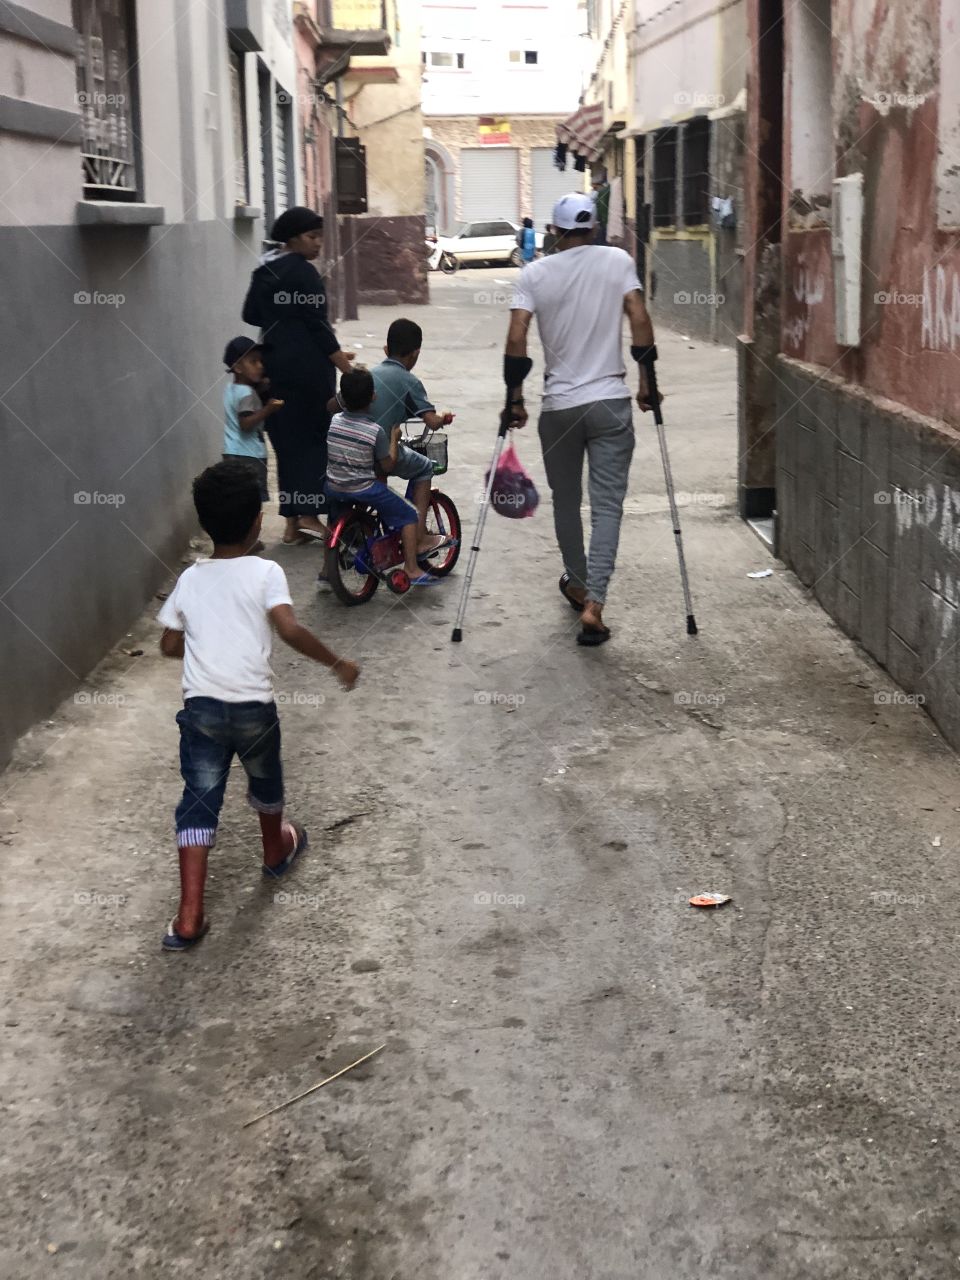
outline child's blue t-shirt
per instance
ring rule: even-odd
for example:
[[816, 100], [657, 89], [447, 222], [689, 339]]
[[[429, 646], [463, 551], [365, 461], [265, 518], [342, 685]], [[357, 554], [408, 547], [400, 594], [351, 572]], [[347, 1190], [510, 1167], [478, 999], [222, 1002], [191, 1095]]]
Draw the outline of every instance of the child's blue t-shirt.
[[370, 417], [388, 431], [410, 418], [421, 417], [424, 413], [435, 411], [435, 407], [428, 397], [422, 382], [398, 360], [389, 357], [371, 371], [377, 396], [369, 410]]
[[240, 426], [239, 417], [240, 413], [257, 412], [263, 407], [259, 397], [253, 387], [230, 381], [224, 388], [223, 401], [225, 418], [223, 454], [228, 455], [244, 456], [265, 460], [268, 455], [261, 430], [242, 431]]

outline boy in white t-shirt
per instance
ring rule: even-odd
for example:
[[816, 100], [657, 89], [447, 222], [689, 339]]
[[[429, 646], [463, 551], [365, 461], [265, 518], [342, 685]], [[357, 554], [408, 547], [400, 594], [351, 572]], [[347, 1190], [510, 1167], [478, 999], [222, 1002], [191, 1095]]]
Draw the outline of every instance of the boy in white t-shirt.
[[196, 562], [182, 574], [158, 616], [165, 629], [159, 645], [164, 656], [183, 659], [184, 708], [178, 715], [181, 771], [186, 785], [176, 815], [181, 891], [180, 906], [163, 939], [164, 950], [181, 951], [191, 948], [208, 932], [203, 903], [209, 849], [214, 845], [229, 769], [236, 753], [247, 774], [249, 802], [259, 815], [263, 847], [263, 876], [276, 879], [287, 873], [308, 844], [306, 831], [299, 824], [283, 820], [284, 795], [279, 726], [270, 666], [273, 628], [290, 647], [332, 669], [346, 690], [352, 689], [360, 673], [357, 664], [337, 656], [296, 619], [284, 572], [277, 563], [248, 555], [260, 536], [262, 510], [257, 477], [243, 461], [230, 459], [207, 469], [194, 481], [193, 494], [200, 524], [215, 543], [212, 558]]

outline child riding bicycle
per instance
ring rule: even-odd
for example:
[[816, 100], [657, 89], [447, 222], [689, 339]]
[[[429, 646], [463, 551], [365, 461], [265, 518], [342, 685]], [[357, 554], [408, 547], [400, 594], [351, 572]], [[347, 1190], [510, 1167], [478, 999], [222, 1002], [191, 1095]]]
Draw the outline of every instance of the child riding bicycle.
[[[404, 569], [412, 586], [433, 586], [440, 580], [421, 569], [417, 559], [422, 553], [418, 545], [418, 508], [395, 492], [377, 475], [377, 467], [384, 474], [394, 474], [399, 460], [401, 425], [394, 426], [389, 434], [372, 416], [371, 407], [376, 397], [373, 377], [367, 368], [359, 366], [342, 375], [338, 400], [345, 407], [333, 416], [327, 438], [327, 492], [332, 499], [362, 504], [373, 508], [390, 528], [399, 529], [404, 557]], [[423, 490], [428, 504], [433, 472], [432, 464], [428, 462], [429, 474], [415, 483], [414, 496], [419, 499]], [[432, 539], [426, 555], [449, 539]]]
[[[419, 359], [423, 339], [422, 328], [412, 320], [400, 318], [390, 324], [384, 349], [387, 358], [372, 370], [376, 396], [369, 416], [390, 435], [394, 428], [413, 418], [421, 419], [427, 431], [432, 432], [453, 422], [453, 413], [438, 413], [428, 397], [423, 382], [411, 372]], [[397, 465], [390, 474], [417, 484], [412, 495], [418, 518], [418, 554], [421, 558], [440, 549], [447, 540], [429, 533], [426, 526], [430, 496], [430, 481], [434, 473], [430, 459], [401, 442], [399, 447]], [[329, 401], [328, 410], [333, 414], [344, 407], [339, 396]]]

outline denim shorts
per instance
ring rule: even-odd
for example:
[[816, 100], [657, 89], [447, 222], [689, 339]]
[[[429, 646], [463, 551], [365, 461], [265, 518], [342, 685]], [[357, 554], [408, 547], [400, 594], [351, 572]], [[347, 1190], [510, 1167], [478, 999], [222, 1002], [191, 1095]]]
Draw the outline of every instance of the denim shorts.
[[398, 453], [398, 462], [390, 475], [403, 479], [416, 481], [426, 479], [433, 480], [434, 474], [433, 465], [429, 458], [402, 444]]
[[180, 765], [185, 785], [182, 798], [176, 810], [177, 847], [200, 845], [210, 847], [215, 843], [218, 822], [233, 756], [237, 755], [247, 775], [249, 804], [260, 813], [281, 813], [284, 801], [280, 727], [275, 703], [252, 702], [230, 703], [207, 697], [188, 698], [176, 718], [180, 729]]
[[395, 530], [411, 524], [419, 523], [416, 509], [411, 503], [394, 491], [384, 481], [376, 481], [365, 489], [355, 492], [347, 492], [328, 487], [329, 496], [336, 502], [350, 502], [373, 508], [381, 517], [387, 529]]

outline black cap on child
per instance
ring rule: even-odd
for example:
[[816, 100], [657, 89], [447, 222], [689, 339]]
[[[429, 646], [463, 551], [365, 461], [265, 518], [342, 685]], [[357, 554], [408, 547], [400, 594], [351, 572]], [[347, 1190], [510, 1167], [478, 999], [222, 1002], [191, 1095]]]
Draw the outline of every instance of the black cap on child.
[[251, 338], [244, 336], [238, 336], [228, 342], [224, 352], [224, 363], [230, 369], [242, 358], [252, 351], [264, 349], [264, 344], [258, 342]]

